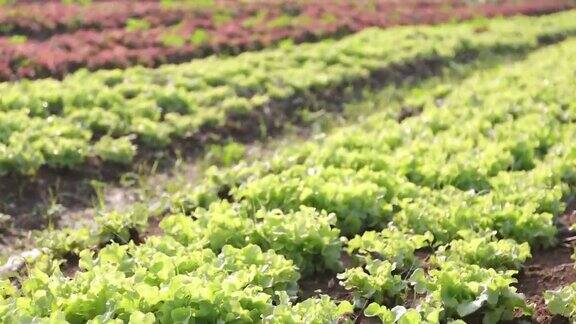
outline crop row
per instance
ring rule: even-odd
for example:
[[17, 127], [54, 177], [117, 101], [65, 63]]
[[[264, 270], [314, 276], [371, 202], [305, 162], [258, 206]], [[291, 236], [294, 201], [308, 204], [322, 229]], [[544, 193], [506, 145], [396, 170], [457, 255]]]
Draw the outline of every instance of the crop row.
[[576, 32], [576, 12], [566, 12], [539, 18], [518, 18], [470, 24], [429, 27], [403, 27], [385, 31], [373, 29], [336, 41], [290, 46], [228, 58], [213, 57], [179, 65], [166, 65], [157, 69], [133, 68], [121, 71], [78, 72], [62, 80], [39, 80], [0, 84], [0, 173], [34, 174], [40, 167], [69, 168], [83, 164], [88, 157], [98, 157], [107, 162], [130, 163], [137, 152], [137, 145], [162, 149], [177, 139], [190, 137], [202, 129], [207, 131], [229, 127], [236, 120], [256, 120], [259, 112], [274, 114], [311, 104], [317, 99], [360, 81], [365, 81], [378, 72], [382, 78], [391, 78], [405, 67], [428, 68], [426, 62], [442, 63], [482, 51], [523, 51], [567, 37]]
[[134, 19], [146, 21], [148, 27], [175, 24], [185, 19], [198, 19], [205, 18], [216, 23], [226, 21], [217, 15], [229, 16], [227, 20], [253, 21], [255, 17], [275, 19], [284, 15], [300, 20], [299, 16], [316, 11], [342, 15], [341, 9], [353, 9], [352, 13], [361, 14], [360, 18], [374, 21], [375, 10], [380, 14], [385, 13], [388, 20], [392, 20], [396, 23], [418, 23], [421, 18], [425, 20], [419, 23], [444, 22], [453, 11], [465, 15], [461, 18], [469, 17], [474, 14], [473, 10], [485, 10], [490, 16], [501, 14], [513, 14], [516, 8], [519, 13], [530, 14], [545, 13], [569, 8], [573, 3], [566, 1], [558, 1], [537, 6], [532, 1], [511, 1], [505, 0], [493, 1], [491, 5], [481, 5], [482, 1], [442, 0], [410, 1], [399, 2], [388, 0], [367, 1], [356, 3], [347, 0], [332, 2], [315, 3], [306, 0], [277, 2], [257, 1], [204, 0], [197, 3], [189, 2], [102, 0], [87, 4], [64, 3], [59, 1], [25, 2], [20, 0], [17, 4], [5, 5], [0, 13], [1, 36], [21, 35], [34, 39], [42, 39], [53, 35], [87, 29], [102, 30], [113, 28], [123, 28], [130, 25], [130, 20]]
[[[249, 227], [229, 220], [243, 218], [240, 212], [224, 221], [220, 219], [204, 224], [204, 205], [215, 216], [225, 215], [218, 202], [224, 187], [228, 190], [228, 199], [253, 208], [278, 208], [287, 212], [303, 205], [336, 213], [336, 228], [351, 239], [345, 247], [353, 256], [360, 252], [360, 268], [353, 268], [339, 275], [343, 285], [354, 292], [355, 305], [365, 305], [366, 300], [378, 303], [366, 309], [367, 315], [378, 316], [386, 323], [393, 322], [402, 306], [393, 312], [384, 306], [403, 304], [410, 286], [423, 297], [410, 302], [415, 308], [404, 313], [418, 323], [418, 317], [433, 322], [465, 317], [478, 311], [489, 324], [511, 317], [514, 312], [531, 313], [522, 296], [515, 291], [515, 272], [530, 255], [528, 244], [533, 248], [555, 245], [554, 218], [564, 210], [563, 200], [573, 193], [575, 174], [572, 138], [575, 118], [573, 87], [574, 55], [575, 41], [553, 49], [546, 50], [511, 68], [478, 74], [453, 90], [442, 87], [428, 89], [426, 95], [408, 99], [408, 103], [423, 107], [423, 114], [398, 123], [387, 118], [375, 118], [360, 126], [344, 130], [319, 141], [282, 150], [271, 159], [212, 173], [212, 179], [175, 199], [174, 210], [189, 213], [193, 218], [170, 216], [161, 223], [165, 233], [189, 244], [228, 237], [233, 246]], [[436, 253], [427, 266], [433, 265], [433, 270], [410, 270], [419, 267], [414, 251], [425, 246], [436, 247]], [[571, 295], [567, 288], [560, 298]], [[381, 261], [372, 260], [375, 254]]]
[[[548, 13], [574, 7], [574, 2], [567, 0], [552, 0], [544, 2], [535, 0], [502, 0], [497, 3], [471, 4], [463, 0], [409, 1], [380, 0], [376, 1], [296, 1], [281, 4], [266, 1], [239, 3], [227, 1], [216, 1], [213, 5], [190, 8], [180, 6], [163, 8], [159, 3], [149, 2], [140, 3], [122, 2], [115, 4], [100, 2], [84, 7], [59, 4], [17, 6], [0, 15], [0, 24], [7, 36], [0, 37], [0, 80], [11, 80], [22, 78], [62, 77], [71, 72], [83, 67], [91, 70], [129, 67], [134, 65], [155, 66], [166, 63], [178, 63], [213, 53], [233, 53], [266, 47], [285, 39], [300, 42], [347, 34], [373, 26], [382, 27], [411, 24], [428, 24], [468, 19], [479, 16], [485, 17]], [[59, 30], [67, 31], [44, 39]]]
[[255, 208], [294, 210], [303, 205], [337, 214], [336, 226], [348, 237], [368, 230], [379, 229], [390, 221], [399, 227], [419, 234], [432, 233], [436, 243], [445, 244], [457, 238], [462, 228], [477, 230], [496, 230], [498, 235], [536, 246], [550, 246], [554, 244], [556, 230], [552, 221], [565, 208], [562, 199], [569, 194], [574, 183], [573, 146], [570, 142], [575, 114], [572, 73], [574, 69], [573, 54], [575, 43], [570, 41], [563, 45], [541, 51], [524, 62], [505, 69], [479, 73], [453, 89], [442, 87], [429, 89], [423, 98], [410, 98], [409, 103], [425, 107], [421, 115], [399, 121], [375, 117], [360, 126], [342, 130], [321, 141], [307, 143], [282, 150], [269, 160], [222, 170], [215, 170], [202, 185], [175, 196], [174, 210], [188, 213], [198, 207], [207, 208], [222, 195]]
[[81, 29], [103, 30], [113, 28], [124, 28], [130, 19], [143, 19], [151, 26], [165, 26], [175, 24], [183, 19], [185, 13], [181, 10], [170, 10], [162, 8], [159, 2], [133, 1], [100, 1], [89, 5], [69, 4], [58, 2], [10, 5], [4, 6], [0, 12], [0, 35], [6, 36], [21, 35], [33, 39], [44, 39], [56, 34], [67, 33]]
[[[161, 323], [180, 321], [263, 322], [297, 323], [308, 320], [319, 323], [347, 322], [354, 311], [362, 311], [366, 316], [379, 318], [383, 323], [462, 323], [473, 316], [491, 324], [532, 312], [523, 295], [516, 291], [516, 274], [531, 255], [530, 249], [556, 245], [555, 219], [564, 209], [564, 202], [576, 189], [575, 101], [576, 40], [540, 50], [519, 63], [477, 72], [458, 85], [437, 83], [417, 89], [404, 100], [407, 105], [422, 107], [422, 114], [399, 121], [384, 113], [369, 116], [366, 120], [313, 141], [283, 148], [264, 160], [211, 170], [201, 183], [173, 195], [173, 213], [161, 221], [162, 234], [137, 245], [132, 242], [112, 243], [98, 252], [78, 248], [80, 270], [72, 277], [64, 275], [48, 256], [37, 260], [28, 277], [21, 278], [22, 289], [17, 289], [7, 280], [1, 282], [0, 316], [7, 321], [64, 320], [74, 323], [107, 321]], [[293, 304], [299, 279], [326, 271], [338, 272], [339, 283], [352, 294], [349, 301], [335, 301], [324, 295]], [[343, 270], [340, 253], [350, 254], [352, 265]], [[49, 235], [47, 245], [61, 246], [60, 239]], [[431, 251], [425, 265], [419, 254]], [[570, 294], [568, 288], [558, 299]], [[120, 234], [129, 222], [118, 228]]]

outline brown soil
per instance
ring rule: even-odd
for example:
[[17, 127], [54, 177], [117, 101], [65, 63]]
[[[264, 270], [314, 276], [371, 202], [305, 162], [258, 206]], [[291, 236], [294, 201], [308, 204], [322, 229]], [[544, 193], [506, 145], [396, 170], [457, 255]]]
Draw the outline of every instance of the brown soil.
[[310, 278], [303, 279], [299, 282], [300, 290], [299, 299], [302, 300], [321, 295], [327, 295], [336, 300], [351, 300], [351, 293], [342, 286], [340, 285], [335, 273], [326, 272], [326, 273], [318, 274]]
[[518, 288], [519, 292], [524, 293], [528, 301], [534, 304], [535, 308], [533, 319], [536, 323], [547, 323], [545, 324], [569, 322], [561, 318], [552, 316], [546, 306], [543, 297], [543, 293], [548, 290], [554, 290], [572, 283], [576, 281], [576, 273], [573, 262], [570, 258], [574, 250], [572, 246], [562, 245], [555, 248], [547, 250], [539, 250], [533, 252], [533, 257], [527, 264], [525, 268], [519, 276], [519, 281]]
[[[337, 273], [331, 272], [320, 273], [313, 276], [300, 280], [299, 285], [300, 289], [299, 298], [301, 300], [321, 295], [327, 295], [336, 300], [351, 300], [351, 292], [347, 291], [344, 287], [339, 284], [339, 280], [337, 277]], [[344, 270], [353, 267], [353, 262], [350, 256], [344, 252], [341, 256], [341, 260]]]
[[78, 271], [80, 270], [79, 263], [79, 256], [78, 256], [74, 254], [70, 253], [64, 256], [64, 261], [61, 265], [60, 267], [63, 274], [70, 278], [73, 278]]
[[557, 247], [532, 251], [533, 256], [526, 264], [525, 268], [519, 275], [518, 291], [524, 294], [529, 302], [533, 304], [535, 311], [531, 322], [538, 323], [550, 324], [563, 323], [568, 323], [568, 320], [562, 317], [551, 315], [546, 305], [543, 295], [546, 290], [554, 290], [576, 282], [576, 275], [575, 264], [571, 257], [574, 253], [574, 245], [576, 241], [570, 228], [574, 224], [576, 224], [576, 201], [572, 198], [567, 205], [566, 212], [558, 218], [559, 236], [560, 243]]
[[163, 234], [163, 230], [159, 226], [161, 219], [157, 217], [151, 217], [149, 220], [148, 225], [142, 236], [144, 238], [151, 236], [158, 236]]
[[34, 243], [32, 238], [29, 232], [22, 231], [18, 231], [12, 228], [8, 228], [0, 231], [0, 265], [2, 265], [10, 256], [19, 254], [19, 253], [30, 249], [34, 247]]

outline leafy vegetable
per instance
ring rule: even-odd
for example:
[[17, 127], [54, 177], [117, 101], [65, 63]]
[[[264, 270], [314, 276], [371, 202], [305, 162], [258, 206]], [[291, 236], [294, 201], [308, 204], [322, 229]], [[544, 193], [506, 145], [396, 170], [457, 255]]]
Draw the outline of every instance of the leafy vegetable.
[[553, 291], [547, 291], [543, 294], [548, 308], [552, 314], [560, 315], [573, 320], [576, 316], [576, 283], [571, 284]]
[[396, 265], [387, 261], [374, 260], [376, 261], [368, 260], [366, 265], [361, 268], [354, 268], [346, 270], [344, 273], [338, 275], [338, 278], [342, 280], [342, 285], [348, 290], [352, 290], [354, 294], [357, 305], [362, 305], [362, 301], [371, 300], [380, 303], [387, 301], [392, 300], [407, 288], [400, 276], [393, 273]]
[[460, 233], [462, 239], [452, 241], [447, 245], [439, 247], [436, 254], [438, 255], [441, 262], [452, 261], [478, 265], [487, 268], [492, 268], [498, 270], [514, 269], [519, 270], [524, 262], [531, 256], [528, 243], [517, 244], [514, 240], [508, 239], [499, 240], [495, 238], [496, 232], [479, 234], [464, 230]]
[[480, 311], [483, 315], [483, 323], [495, 323], [499, 321], [512, 319], [517, 312], [530, 314], [530, 310], [525, 301], [524, 296], [518, 293], [512, 285], [518, 281], [513, 278], [517, 271], [499, 272], [493, 269], [487, 269], [479, 266], [446, 261], [439, 269], [430, 270], [428, 277], [421, 268], [412, 273], [410, 280], [414, 285], [417, 293], [427, 293], [434, 300], [441, 304], [445, 312], [443, 316], [447, 318], [462, 318]]

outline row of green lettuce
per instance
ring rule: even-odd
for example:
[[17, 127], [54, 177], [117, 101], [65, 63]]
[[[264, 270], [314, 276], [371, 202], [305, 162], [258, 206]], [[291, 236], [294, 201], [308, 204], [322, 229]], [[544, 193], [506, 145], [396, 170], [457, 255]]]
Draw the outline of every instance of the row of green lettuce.
[[88, 158], [97, 158], [108, 162], [129, 164], [143, 147], [157, 149], [165, 148], [179, 139], [186, 139], [202, 131], [239, 127], [233, 123], [247, 116], [254, 119], [256, 110], [272, 114], [282, 109], [295, 109], [313, 105], [322, 96], [369, 78], [378, 71], [388, 71], [389, 76], [408, 70], [399, 68], [409, 66], [423, 69], [422, 62], [446, 63], [482, 51], [506, 52], [524, 51], [573, 35], [576, 31], [576, 12], [571, 11], [538, 18], [524, 17], [431, 27], [403, 27], [384, 30], [370, 29], [337, 41], [329, 40], [317, 44], [289, 45], [256, 53], [247, 53], [231, 58], [213, 57], [179, 65], [168, 65], [155, 69], [133, 68], [122, 71], [78, 72], [61, 81], [53, 80], [23, 81], [0, 84], [0, 174], [16, 173], [33, 176], [41, 167], [68, 168], [82, 165]]
[[[272, 157], [223, 169], [213, 169], [203, 182], [173, 195], [173, 210], [160, 224], [164, 234], [149, 237], [141, 244], [134, 243], [125, 229], [134, 223], [145, 224], [145, 216], [116, 214], [101, 222], [101, 232], [115, 235], [117, 240], [99, 250], [85, 249], [78, 241], [70, 240], [66, 248], [61, 243], [74, 235], [52, 236], [52, 243], [78, 254], [78, 269], [72, 276], [58, 259], [44, 254], [21, 278], [3, 279], [0, 284], [0, 317], [3, 322], [74, 323], [216, 323], [331, 323], [353, 321], [359, 312], [387, 323], [464, 323], [471, 317], [481, 317], [485, 323], [495, 323], [523, 314], [529, 316], [533, 310], [515, 287], [517, 273], [530, 255], [531, 248], [552, 247], [557, 243], [555, 220], [562, 211], [576, 181], [576, 147], [574, 143], [576, 112], [576, 78], [576, 40], [537, 51], [516, 64], [479, 71], [460, 84], [422, 88], [406, 100], [406, 104], [423, 109], [421, 114], [399, 121], [384, 113], [371, 116], [362, 122], [309, 142], [280, 149]], [[345, 302], [325, 296], [298, 299], [299, 279], [325, 275], [335, 272], [341, 285], [352, 294]], [[352, 263], [344, 267], [341, 254], [351, 255]], [[50, 236], [43, 242], [50, 246]]]

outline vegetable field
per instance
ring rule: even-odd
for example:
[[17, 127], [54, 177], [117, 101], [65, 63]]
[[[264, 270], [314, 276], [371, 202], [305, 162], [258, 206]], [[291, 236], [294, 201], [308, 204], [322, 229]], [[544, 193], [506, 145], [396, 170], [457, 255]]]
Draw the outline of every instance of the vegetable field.
[[570, 323], [576, 321], [576, 142], [576, 10], [576, 2], [568, 0], [534, 1], [395, 0], [153, 1], [3, 1], [0, 12], [0, 323], [454, 323]]
[[76, 69], [123, 68], [134, 65], [155, 66], [165, 63], [178, 63], [213, 53], [234, 54], [242, 51], [259, 49], [284, 40], [300, 42], [317, 40], [333, 36], [341, 36], [374, 26], [385, 27], [396, 25], [437, 23], [486, 16], [550, 13], [575, 6], [572, 0], [501, 0], [475, 3], [467, 0], [364, 0], [360, 1], [340, 0], [239, 1], [231, 0], [200, 0], [182, 4], [177, 1], [162, 1], [167, 4], [150, 1], [121, 1], [99, 1], [87, 6], [63, 4], [58, 2], [16, 4], [5, 9], [0, 15], [0, 80], [23, 78], [61, 77]]

